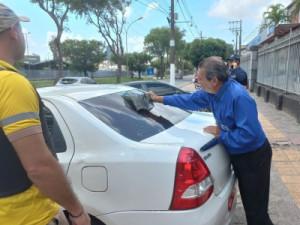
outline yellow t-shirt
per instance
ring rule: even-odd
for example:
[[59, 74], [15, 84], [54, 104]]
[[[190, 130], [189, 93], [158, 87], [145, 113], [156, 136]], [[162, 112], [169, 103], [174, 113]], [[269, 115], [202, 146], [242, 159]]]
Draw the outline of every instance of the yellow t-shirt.
[[[35, 90], [27, 79], [21, 75], [17, 73], [17, 70], [9, 64], [0, 60], [0, 67], [4, 69], [14, 70], [16, 72], [5, 70], [0, 72], [0, 125], [7, 137], [11, 142], [18, 139], [38, 132], [42, 132], [39, 116], [39, 104], [38, 97]], [[33, 185], [28, 189], [21, 193], [7, 197], [0, 198], [0, 225], [46, 225], [55, 216], [60, 206], [46, 197]], [[0, 158], [1, 156], [1, 148], [0, 150]]]

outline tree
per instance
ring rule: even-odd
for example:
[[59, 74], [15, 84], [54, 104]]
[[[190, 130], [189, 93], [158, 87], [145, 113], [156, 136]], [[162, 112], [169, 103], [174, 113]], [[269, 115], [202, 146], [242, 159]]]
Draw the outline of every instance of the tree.
[[293, 0], [295, 1], [294, 5], [295, 4], [294, 8], [292, 12], [292, 17], [294, 17], [295, 18], [298, 14], [300, 10], [300, 0]]
[[196, 69], [198, 66], [199, 62], [208, 57], [213, 56], [218, 56], [224, 59], [228, 58], [232, 51], [230, 53], [229, 49], [233, 47], [224, 41], [220, 39], [216, 39], [210, 38], [208, 39], [195, 39], [192, 43], [188, 43], [185, 48], [184, 55], [185, 59], [189, 60], [193, 65]]
[[64, 54], [64, 55], [67, 59], [71, 61], [71, 69], [74, 70], [85, 73], [84, 74], [84, 76], [88, 76], [88, 72], [95, 72], [98, 68], [98, 64], [104, 60], [106, 56], [105, 51], [105, 46], [102, 42], [94, 40], [86, 41], [88, 40], [81, 40], [83, 41], [75, 40], [67, 40], [62, 43], [62, 46]]
[[46, 12], [53, 20], [54, 21], [57, 28], [57, 35], [53, 40], [55, 44], [57, 50], [59, 67], [58, 74], [55, 79], [54, 84], [56, 84], [58, 80], [62, 77], [63, 65], [63, 54], [61, 44], [61, 38], [63, 31], [67, 29], [68, 28], [64, 27], [64, 22], [68, 22], [68, 17], [67, 15], [70, 9], [70, 4], [71, 0], [64, 0], [63, 3], [59, 0], [31, 0], [32, 3], [37, 4], [38, 4], [40, 8]]
[[[170, 43], [171, 33], [170, 28], [166, 27], [161, 27], [163, 28], [156, 28], [151, 30], [149, 34], [145, 37], [144, 43], [146, 47], [148, 52], [153, 56], [158, 57], [160, 60], [160, 77], [163, 78], [164, 74], [163, 64], [164, 60], [164, 56], [167, 55], [167, 59], [168, 58], [170, 47]], [[184, 32], [179, 30], [179, 28], [175, 26], [175, 51], [180, 48], [180, 44], [184, 35]]]
[[[122, 71], [123, 53], [124, 55], [123, 41], [121, 36], [124, 31], [124, 26], [126, 23], [125, 16], [125, 8], [131, 4], [131, 0], [108, 0], [104, 1], [86, 0], [71, 0], [71, 7], [72, 11], [78, 15], [87, 19], [87, 23], [95, 26], [98, 30], [98, 31], [105, 40], [111, 51], [117, 60], [118, 68], [117, 83], [121, 82]], [[61, 0], [67, 2], [70, 0]]]
[[280, 23], [283, 23], [290, 22], [290, 17], [288, 16], [286, 11], [283, 5], [281, 4], [272, 4], [274, 5], [270, 5], [267, 9], [268, 10], [263, 13], [263, 21], [261, 26], [260, 27], [260, 32], [269, 26], [273, 24], [275, 26]]
[[[153, 58], [149, 55], [145, 53], [139, 53], [135, 52], [133, 53], [129, 53], [128, 56], [128, 62], [129, 70], [132, 71], [137, 71], [138, 73], [139, 79], [141, 79], [141, 72], [146, 70], [148, 61], [149, 62]], [[133, 78], [133, 73], [131, 73], [131, 78]], [[126, 53], [125, 56], [127, 57]], [[125, 66], [125, 63], [124, 64]]]

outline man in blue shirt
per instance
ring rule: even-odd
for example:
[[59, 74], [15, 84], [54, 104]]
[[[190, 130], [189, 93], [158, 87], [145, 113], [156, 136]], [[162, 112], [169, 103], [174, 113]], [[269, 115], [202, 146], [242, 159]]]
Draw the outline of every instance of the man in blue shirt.
[[200, 62], [198, 68], [198, 81], [202, 87], [202, 89], [191, 94], [167, 96], [158, 96], [152, 92], [148, 92], [153, 102], [160, 102], [169, 105], [191, 110], [196, 110], [210, 106], [218, 126], [207, 126], [204, 131], [215, 136], [212, 142], [213, 144], [223, 144], [226, 150], [229, 154], [232, 165], [239, 182], [239, 187], [248, 225], [273, 225], [268, 213], [268, 209], [270, 178], [270, 168], [271, 164], [272, 150], [259, 121], [257, 109], [255, 101], [251, 98], [246, 89], [237, 82], [229, 77], [229, 73], [227, 67], [221, 59], [217, 57], [209, 57]]
[[234, 79], [237, 81], [246, 88], [248, 88], [248, 83], [247, 74], [240, 66], [240, 59], [239, 55], [235, 54], [234, 54], [230, 56], [228, 60], [230, 68], [230, 78]]

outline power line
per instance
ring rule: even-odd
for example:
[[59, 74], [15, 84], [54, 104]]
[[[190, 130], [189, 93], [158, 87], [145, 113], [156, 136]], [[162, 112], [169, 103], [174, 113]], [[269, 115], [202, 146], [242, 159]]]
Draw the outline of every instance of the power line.
[[250, 38], [254, 33], [258, 33], [258, 32], [260, 25], [258, 25], [255, 29], [248, 34], [248, 36], [242, 41], [244, 42]]
[[148, 7], [156, 11], [163, 13], [164, 15], [168, 15], [169, 14], [157, 8], [153, 7], [150, 5], [148, 5], [138, 0], [135, 0], [138, 2], [143, 5]]
[[168, 14], [168, 9], [167, 11], [168, 7], [167, 8], [166, 10], [161, 4], [160, 5], [157, 1], [145, 0], [146, 1], [149, 3], [148, 8], [150, 4], [151, 6], [153, 3], [156, 4], [157, 7], [161, 9], [159, 10], [161, 10]]
[[160, 5], [166, 7], [168, 9], [171, 7], [169, 3], [165, 0], [160, 0], [160, 2], [159, 1], [155, 1], [159, 4], [160, 3]]
[[193, 16], [192, 16], [190, 11], [185, 0], [181, 0], [186, 11], [188, 15], [191, 20], [197, 34], [202, 38], [202, 34], [198, 31], [198, 28], [196, 24], [193, 19]]
[[[185, 16], [185, 14], [184, 14], [180, 4], [178, 0], [177, 0], [178, 4], [179, 7], [182, 14], [184, 18], [185, 22], [189, 22], [188, 21]], [[187, 23], [188, 29], [189, 27], [190, 32], [192, 35], [195, 40], [195, 36], [191, 29], [189, 25]]]

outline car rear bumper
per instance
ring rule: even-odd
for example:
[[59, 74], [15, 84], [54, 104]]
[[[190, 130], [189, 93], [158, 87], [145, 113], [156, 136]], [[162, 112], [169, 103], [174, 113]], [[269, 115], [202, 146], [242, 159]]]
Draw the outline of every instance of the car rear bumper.
[[165, 224], [180, 225], [184, 224], [187, 225], [228, 225], [233, 217], [236, 205], [237, 194], [235, 194], [233, 201], [233, 206], [231, 211], [228, 210], [228, 201], [233, 190], [236, 186], [236, 179], [233, 173], [230, 179], [227, 184], [219, 195], [217, 196], [213, 194], [207, 202], [202, 206], [198, 208], [191, 210], [165, 211], [156, 210], [150, 211], [129, 211], [117, 212], [104, 215], [98, 217], [98, 219], [108, 225], [167, 225]]

